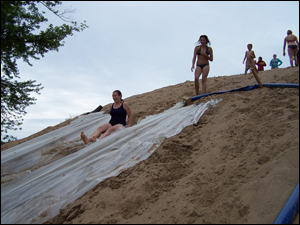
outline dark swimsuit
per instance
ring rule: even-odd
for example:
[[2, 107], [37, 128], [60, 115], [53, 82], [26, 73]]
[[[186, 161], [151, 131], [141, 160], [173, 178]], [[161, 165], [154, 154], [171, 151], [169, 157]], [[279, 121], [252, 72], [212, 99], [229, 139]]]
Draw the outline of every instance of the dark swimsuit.
[[298, 46], [296, 45], [290, 45], [287, 47], [293, 49], [293, 50], [298, 48]]
[[[200, 64], [202, 65], [198, 64], [196, 65], [198, 66], [202, 69], [206, 66], [210, 64], [208, 63], [206, 64]], [[201, 46], [200, 46], [197, 52], [197, 55], [201, 55]], [[208, 47], [206, 47], [206, 49], [205, 53], [208, 55], [210, 55], [209, 50], [208, 52]]]
[[202, 65], [198, 64], [196, 65], [198, 66], [202, 69], [206, 66], [210, 64], [208, 63], [206, 64], [200, 64]]
[[121, 105], [119, 108], [115, 109], [113, 108], [114, 104], [113, 103], [110, 113], [111, 117], [112, 116], [110, 121], [108, 122], [113, 126], [119, 124], [123, 124], [121, 125], [126, 126], [126, 119], [127, 113], [125, 109], [123, 107], [123, 101]]
[[[293, 50], [298, 48], [298, 46], [296, 45], [288, 45], [288, 48], [294, 49]], [[286, 41], [289, 42], [295, 42], [295, 40], [289, 40], [291, 41]]]

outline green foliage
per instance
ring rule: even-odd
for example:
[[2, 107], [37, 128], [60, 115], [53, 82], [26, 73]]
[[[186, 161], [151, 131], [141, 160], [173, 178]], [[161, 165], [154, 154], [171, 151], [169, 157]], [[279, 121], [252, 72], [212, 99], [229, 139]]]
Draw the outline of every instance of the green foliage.
[[[22, 125], [22, 116], [26, 114], [25, 108], [30, 105], [35, 104], [36, 98], [30, 97], [30, 93], [36, 92], [38, 95], [43, 87], [39, 84], [35, 84], [35, 80], [30, 80], [23, 82], [18, 81], [20, 78], [16, 60], [20, 59], [32, 66], [28, 59], [40, 59], [46, 52], [55, 50], [58, 51], [60, 47], [64, 45], [63, 40], [68, 36], [72, 36], [74, 31], [79, 32], [88, 27], [82, 22], [79, 26], [76, 21], [66, 21], [64, 15], [66, 12], [60, 12], [56, 10], [56, 6], [61, 5], [62, 1], [1, 1], [1, 90], [1, 139], [16, 139], [14, 137], [6, 135], [8, 130], [17, 130], [16, 126]], [[64, 24], [55, 27], [52, 23], [44, 30], [40, 30], [41, 24], [49, 20], [44, 17], [45, 11], [39, 12], [38, 5], [47, 9], [63, 20], [72, 25]]]

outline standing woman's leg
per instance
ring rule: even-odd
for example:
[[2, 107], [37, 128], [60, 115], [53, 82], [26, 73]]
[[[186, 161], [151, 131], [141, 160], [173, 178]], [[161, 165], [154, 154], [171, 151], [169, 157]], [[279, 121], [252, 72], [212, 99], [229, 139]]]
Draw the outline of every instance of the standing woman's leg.
[[298, 48], [294, 48], [296, 49], [293, 49], [293, 55], [295, 66], [298, 66], [297, 59], [297, 54]]
[[290, 64], [292, 68], [293, 66], [293, 62], [294, 58], [293, 60], [294, 56], [294, 50], [292, 48], [288, 47], [288, 53], [290, 61]]
[[202, 81], [202, 94], [205, 94], [207, 91], [207, 85], [206, 83], [208, 75], [210, 68], [210, 66], [208, 65], [203, 68]]
[[199, 78], [202, 72], [202, 69], [198, 66], [196, 66], [195, 75], [194, 86], [195, 84], [195, 90], [196, 96], [199, 95]]

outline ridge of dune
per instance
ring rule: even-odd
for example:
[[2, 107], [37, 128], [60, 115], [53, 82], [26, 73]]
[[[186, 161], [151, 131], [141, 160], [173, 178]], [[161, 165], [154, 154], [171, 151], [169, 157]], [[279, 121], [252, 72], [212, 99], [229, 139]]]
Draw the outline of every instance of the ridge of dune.
[[[107, 178], [75, 201], [71, 203], [56, 216], [44, 223], [199, 223], [272, 223], [275, 219], [299, 180], [299, 89], [293, 88], [263, 88], [248, 91], [221, 94], [198, 99], [195, 103], [205, 102], [209, 99], [223, 99], [217, 106], [206, 111], [197, 124], [186, 127], [181, 133], [165, 140], [157, 150], [147, 159], [124, 171], [116, 177]], [[186, 81], [180, 84], [172, 85], [123, 99], [129, 103], [133, 113], [133, 126], [140, 119], [159, 113], [170, 108], [182, 100], [184, 96], [194, 96], [194, 81]], [[230, 90], [257, 83], [252, 74], [208, 77], [207, 85], [209, 93]], [[299, 83], [299, 67], [289, 67], [265, 71], [258, 74], [263, 83]], [[53, 127], [49, 127], [31, 136], [2, 146], [1, 151], [63, 126], [68, 125], [70, 121], [66, 121]], [[109, 104], [103, 107], [102, 111], [108, 112]], [[298, 215], [294, 223], [299, 223]]]

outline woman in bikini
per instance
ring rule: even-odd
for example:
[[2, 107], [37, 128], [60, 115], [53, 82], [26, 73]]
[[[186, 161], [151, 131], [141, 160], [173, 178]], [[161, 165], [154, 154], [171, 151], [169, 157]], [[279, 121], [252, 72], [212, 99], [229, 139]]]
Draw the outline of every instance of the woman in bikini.
[[283, 56], [287, 55], [286, 54], [285, 51], [286, 45], [287, 42], [288, 46], [288, 53], [290, 61], [290, 64], [293, 68], [293, 61], [295, 62], [295, 66], [298, 66], [297, 59], [297, 51], [299, 47], [298, 39], [297, 36], [293, 35], [291, 30], [288, 30], [287, 33], [287, 35], [284, 40], [283, 52]]
[[202, 94], [205, 94], [207, 89], [206, 82], [208, 75], [210, 67], [209, 65], [209, 61], [213, 61], [213, 52], [212, 48], [206, 45], [211, 43], [206, 35], [201, 35], [197, 43], [201, 45], [196, 46], [194, 50], [194, 55], [192, 61], [192, 65], [191, 70], [193, 73], [194, 67], [194, 66], [197, 56], [197, 66], [195, 72], [195, 89], [196, 95], [199, 95], [199, 79], [202, 73]]
[[[130, 127], [132, 122], [132, 115], [131, 110], [128, 104], [128, 103], [123, 101], [121, 92], [119, 90], [115, 90], [112, 95], [114, 102], [111, 106], [111, 112], [110, 110], [111, 120], [107, 123], [106, 123], [101, 126], [92, 134], [90, 138], [87, 138], [83, 131], [82, 133], [81, 131], [81, 138], [84, 142], [85, 144], [89, 144], [90, 142], [94, 142], [98, 139], [99, 140], [109, 135], [114, 131], [121, 127]], [[128, 122], [126, 126], [126, 123], [126, 116], [128, 116]]]

